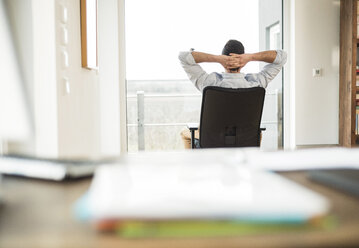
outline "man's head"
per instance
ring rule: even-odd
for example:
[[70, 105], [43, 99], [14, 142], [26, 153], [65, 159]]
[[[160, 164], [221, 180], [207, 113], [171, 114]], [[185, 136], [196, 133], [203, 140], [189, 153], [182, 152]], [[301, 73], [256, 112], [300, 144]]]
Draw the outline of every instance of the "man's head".
[[[225, 55], [230, 56], [228, 55], [232, 53], [239, 54], [244, 54], [245, 52], [244, 46], [243, 45], [240, 41], [234, 40], [229, 40], [225, 45], [222, 51], [222, 55]], [[238, 71], [240, 68], [239, 67], [237, 68], [230, 69], [230, 72], [238, 72]]]

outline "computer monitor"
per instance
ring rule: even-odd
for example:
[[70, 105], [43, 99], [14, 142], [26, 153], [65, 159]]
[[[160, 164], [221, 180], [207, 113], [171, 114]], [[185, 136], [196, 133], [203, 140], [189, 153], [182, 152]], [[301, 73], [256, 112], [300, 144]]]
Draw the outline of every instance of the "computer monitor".
[[0, 78], [0, 143], [2, 144], [6, 141], [26, 141], [31, 135], [30, 114], [28, 105], [26, 102], [26, 94], [24, 82], [23, 82], [20, 68], [11, 30], [8, 17], [5, 8], [4, 2], [0, 0]]

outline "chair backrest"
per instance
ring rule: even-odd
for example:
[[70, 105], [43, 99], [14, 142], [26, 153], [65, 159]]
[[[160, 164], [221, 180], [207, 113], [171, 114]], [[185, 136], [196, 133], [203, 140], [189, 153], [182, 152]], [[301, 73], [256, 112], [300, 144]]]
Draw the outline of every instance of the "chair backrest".
[[260, 87], [235, 89], [211, 86], [207, 86], [203, 91], [200, 125], [200, 137], [199, 142], [201, 148], [224, 147], [251, 147], [260, 145], [260, 125], [262, 113], [265, 94], [265, 89]]

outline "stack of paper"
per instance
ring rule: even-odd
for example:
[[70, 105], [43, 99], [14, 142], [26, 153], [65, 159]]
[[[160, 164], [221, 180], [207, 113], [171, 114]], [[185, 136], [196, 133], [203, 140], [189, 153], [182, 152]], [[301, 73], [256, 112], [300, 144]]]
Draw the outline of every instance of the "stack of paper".
[[286, 229], [297, 229], [298, 225], [307, 226], [309, 221], [325, 215], [329, 208], [328, 202], [321, 196], [276, 174], [259, 170], [251, 169], [243, 164], [230, 163], [231, 159], [212, 159], [204, 153], [188, 154], [187, 161], [179, 158], [184, 155], [151, 155], [143, 159], [137, 159], [118, 165], [103, 166], [96, 171], [94, 179], [89, 191], [77, 204], [77, 217], [96, 222], [101, 229], [113, 229], [128, 237], [149, 236], [185, 236], [232, 235], [250, 233], [266, 230], [276, 230], [280, 227]]
[[353, 149], [337, 147], [327, 148], [306, 149], [291, 151], [274, 151], [270, 152], [262, 151], [260, 152], [256, 149], [247, 149], [243, 151], [246, 163], [249, 167], [274, 171], [295, 171], [300, 170], [323, 169], [333, 169], [342, 168], [359, 169], [359, 149]]

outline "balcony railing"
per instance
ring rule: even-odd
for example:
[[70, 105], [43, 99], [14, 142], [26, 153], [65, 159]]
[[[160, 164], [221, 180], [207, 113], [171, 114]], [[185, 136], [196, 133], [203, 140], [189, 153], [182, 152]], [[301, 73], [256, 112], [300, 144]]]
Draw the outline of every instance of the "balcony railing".
[[147, 94], [145, 95], [144, 91], [137, 91], [137, 95], [130, 95], [126, 98], [130, 99], [133, 98], [137, 98], [137, 123], [130, 123], [126, 126], [131, 127], [137, 127], [138, 137], [138, 150], [144, 150], [145, 148], [145, 141], [144, 128], [147, 127], [151, 127], [156, 126], [154, 127], [169, 126], [185, 126], [188, 124], [186, 123], [144, 123], [145, 112], [144, 109], [144, 101], [145, 97], [148, 98], [169, 98], [167, 97], [173, 98], [196, 97], [201, 97], [201, 94]]
[[[183, 127], [187, 126], [188, 122], [164, 123], [145, 123], [145, 98], [182, 98], [189, 97], [200, 98], [202, 94], [147, 94], [145, 95], [144, 91], [137, 91], [135, 95], [128, 95], [127, 98], [130, 99], [137, 99], [137, 123], [128, 123], [127, 126], [130, 127], [137, 127], [138, 141], [138, 150], [145, 150], [145, 127], [154, 127], [177, 126], [183, 126]], [[262, 121], [261, 125], [272, 124], [278, 124], [278, 134], [282, 133], [281, 132], [281, 120], [282, 122], [281, 115], [281, 96], [278, 92], [278, 90], [274, 90], [276, 91], [266, 93], [266, 97], [270, 96], [274, 96], [275, 101], [274, 105], [276, 108], [275, 112], [276, 120], [268, 121]], [[281, 142], [281, 135], [278, 136], [278, 144], [282, 143]]]

